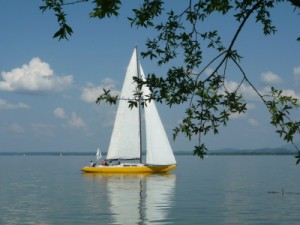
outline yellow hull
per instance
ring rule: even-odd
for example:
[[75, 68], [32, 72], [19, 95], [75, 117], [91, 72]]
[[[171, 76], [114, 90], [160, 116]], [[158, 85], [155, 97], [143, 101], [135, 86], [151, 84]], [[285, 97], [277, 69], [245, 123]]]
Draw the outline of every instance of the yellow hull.
[[84, 167], [81, 169], [83, 172], [92, 173], [163, 173], [167, 172], [176, 168], [176, 165], [168, 165], [164, 166], [158, 165], [149, 165], [129, 166], [105, 166], [99, 165], [101, 166], [92, 167], [88, 166]]

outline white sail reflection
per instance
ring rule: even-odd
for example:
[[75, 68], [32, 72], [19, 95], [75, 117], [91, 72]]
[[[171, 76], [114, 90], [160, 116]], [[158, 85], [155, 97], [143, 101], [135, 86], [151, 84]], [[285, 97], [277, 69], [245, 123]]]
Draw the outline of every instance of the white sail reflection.
[[105, 180], [107, 191], [107, 198], [109, 202], [109, 210], [111, 213], [113, 218], [114, 224], [152, 224], [154, 223], [159, 224], [168, 219], [168, 214], [172, 205], [175, 192], [175, 186], [176, 176], [173, 174], [138, 174], [126, 175], [120, 174], [106, 175], [100, 174], [96, 176], [101, 179], [101, 183]]
[[110, 203], [110, 210], [114, 218], [115, 224], [137, 224], [137, 221], [141, 220], [141, 216], [138, 209], [140, 204], [140, 182], [142, 179], [142, 175], [138, 175], [134, 176], [113, 176], [107, 177], [107, 191], [108, 199]]
[[175, 178], [176, 178], [174, 174], [168, 174], [166, 175], [161, 175], [149, 177], [146, 180], [146, 187], [145, 212], [145, 218], [146, 224], [152, 224], [156, 222], [160, 222], [168, 218], [168, 212], [172, 205], [174, 197], [175, 189]]

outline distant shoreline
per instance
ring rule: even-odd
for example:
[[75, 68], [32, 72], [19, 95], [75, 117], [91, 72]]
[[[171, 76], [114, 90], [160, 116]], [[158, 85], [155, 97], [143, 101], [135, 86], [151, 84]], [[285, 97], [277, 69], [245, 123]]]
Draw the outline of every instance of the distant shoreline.
[[[237, 155], [235, 156], [262, 155], [294, 155], [298, 153], [294, 150], [282, 149], [264, 149], [246, 150], [225, 149], [221, 150], [212, 150], [208, 151], [206, 155], [209, 156], [215, 155], [232, 156]], [[0, 156], [95, 156], [95, 152], [0, 152]], [[173, 153], [176, 155], [193, 155], [193, 151], [178, 151]], [[106, 153], [103, 153], [103, 156], [106, 156]]]

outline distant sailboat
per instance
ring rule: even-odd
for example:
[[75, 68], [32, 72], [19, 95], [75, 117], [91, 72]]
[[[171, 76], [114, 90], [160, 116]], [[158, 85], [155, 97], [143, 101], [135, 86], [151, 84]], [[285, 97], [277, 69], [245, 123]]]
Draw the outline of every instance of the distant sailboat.
[[96, 159], [99, 160], [102, 158], [101, 150], [98, 148], [96, 152]]
[[[137, 107], [129, 108], [127, 100], [134, 99], [134, 94], [137, 90], [136, 84], [133, 80], [133, 77], [138, 77], [145, 79], [144, 73], [137, 56], [137, 51], [135, 48], [128, 66], [120, 98], [112, 135], [107, 155], [106, 160], [111, 161], [116, 160], [120, 161], [125, 160], [139, 160], [139, 163], [134, 163], [122, 162], [117, 165], [100, 165], [93, 167], [85, 166], [82, 171], [87, 172], [110, 173], [114, 172], [118, 173], [122, 173], [126, 172], [130, 173], [139, 172], [157, 173], [162, 172], [166, 172], [176, 168], [176, 161], [171, 147], [155, 105], [154, 101], [148, 102], [146, 107], [144, 107], [145, 119], [147, 149], [146, 150], [146, 163], [143, 163], [142, 158], [141, 111], [140, 105]], [[150, 93], [150, 89], [146, 86], [142, 86], [142, 97], [146, 98]]]

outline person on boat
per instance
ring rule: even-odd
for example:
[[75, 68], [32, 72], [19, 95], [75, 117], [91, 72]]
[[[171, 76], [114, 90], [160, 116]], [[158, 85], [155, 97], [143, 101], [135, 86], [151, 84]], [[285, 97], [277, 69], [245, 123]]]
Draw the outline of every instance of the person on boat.
[[91, 165], [89, 166], [94, 167], [96, 166], [96, 162], [95, 164], [91, 159], [90, 164]]
[[110, 159], [109, 163], [107, 160], [103, 160], [105, 161], [102, 161], [101, 165], [106, 166], [107, 166], [111, 165], [112, 161]]

